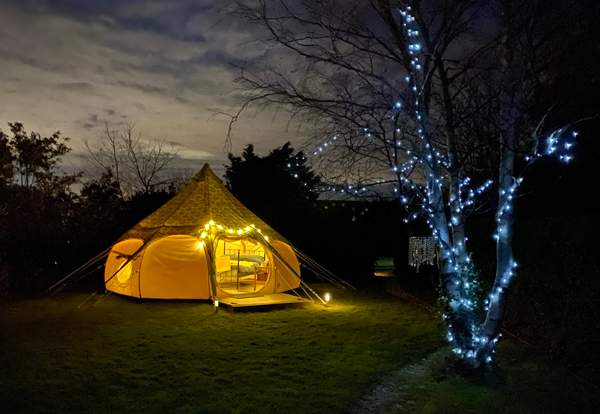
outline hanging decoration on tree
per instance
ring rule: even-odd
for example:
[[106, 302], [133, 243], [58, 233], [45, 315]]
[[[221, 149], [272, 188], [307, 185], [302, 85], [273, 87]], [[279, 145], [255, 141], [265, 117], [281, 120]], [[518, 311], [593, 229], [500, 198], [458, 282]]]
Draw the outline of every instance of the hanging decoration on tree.
[[409, 242], [408, 261], [410, 266], [416, 268], [416, 272], [419, 273], [419, 267], [425, 265], [434, 265], [437, 256], [436, 253], [436, 237], [410, 237]]

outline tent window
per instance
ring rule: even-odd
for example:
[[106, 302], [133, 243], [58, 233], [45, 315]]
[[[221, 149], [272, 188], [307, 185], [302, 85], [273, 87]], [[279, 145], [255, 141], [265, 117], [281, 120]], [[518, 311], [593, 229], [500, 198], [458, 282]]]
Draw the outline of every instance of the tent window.
[[[121, 285], [125, 285], [129, 280], [132, 274], [132, 271], [133, 261], [131, 261], [125, 265], [118, 273], [116, 276], [117, 281]], [[125, 258], [121, 260], [124, 263], [127, 259]]]

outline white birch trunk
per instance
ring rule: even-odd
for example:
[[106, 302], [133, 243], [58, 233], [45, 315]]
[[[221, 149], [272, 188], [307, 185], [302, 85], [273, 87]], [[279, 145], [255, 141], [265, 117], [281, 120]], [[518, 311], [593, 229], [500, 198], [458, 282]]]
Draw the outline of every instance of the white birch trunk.
[[478, 364], [490, 361], [495, 345], [500, 334], [505, 314], [505, 309], [507, 290], [515, 271], [513, 253], [513, 237], [514, 227], [513, 195], [516, 187], [513, 173], [514, 159], [515, 155], [512, 147], [505, 147], [501, 154], [499, 196], [499, 207], [496, 215], [497, 225], [497, 230], [496, 234], [497, 242], [496, 250], [497, 260], [495, 280], [490, 294], [487, 314], [481, 330], [481, 345], [477, 357]]
[[495, 237], [497, 241], [496, 254], [497, 262], [494, 284], [487, 300], [489, 301], [486, 317], [481, 329], [480, 344], [476, 358], [476, 365], [489, 362], [502, 328], [505, 312], [507, 290], [514, 272], [513, 244], [514, 218], [513, 198], [518, 184], [514, 176], [514, 166], [516, 146], [516, 126], [519, 113], [520, 91], [522, 84], [522, 79], [520, 71], [507, 66], [504, 90], [501, 95], [500, 120], [501, 135], [499, 139], [500, 149], [498, 208], [496, 214], [496, 232]]

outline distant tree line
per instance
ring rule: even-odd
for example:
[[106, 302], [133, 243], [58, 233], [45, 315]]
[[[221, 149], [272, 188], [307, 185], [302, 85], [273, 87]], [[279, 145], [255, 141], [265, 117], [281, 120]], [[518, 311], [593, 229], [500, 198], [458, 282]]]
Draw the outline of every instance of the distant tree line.
[[[9, 294], [25, 295], [40, 294], [50, 285], [114, 242], [121, 234], [169, 200], [184, 183], [183, 174], [174, 167], [175, 155], [160, 142], [142, 142], [131, 124], [106, 125], [100, 139], [87, 143], [89, 165], [86, 173], [63, 174], [59, 167], [64, 156], [70, 152], [69, 139], [57, 132], [47, 137], [35, 132], [28, 133], [21, 123], [9, 123], [8, 134], [0, 130], [0, 297]], [[373, 264], [377, 256], [389, 255], [400, 249], [394, 244], [407, 238], [396, 236], [409, 230], [402, 224], [403, 212], [397, 203], [358, 202], [347, 200], [318, 201], [320, 179], [306, 163], [306, 157], [288, 143], [264, 156], [255, 155], [253, 144], [249, 144], [239, 157], [229, 154], [230, 165], [226, 165], [226, 185], [238, 199], [292, 242], [345, 279], [358, 285], [371, 283]], [[91, 283], [101, 287], [102, 279], [99, 272], [74, 286], [81, 289], [81, 283]], [[74, 184], [81, 185], [78, 193], [73, 190]], [[382, 226], [390, 230], [381, 235]]]
[[[173, 196], [180, 184], [178, 175], [169, 176], [165, 174], [166, 164], [175, 157], [150, 143], [141, 148], [138, 134], [128, 147], [115, 148], [115, 154], [121, 157], [119, 150], [136, 158], [141, 184], [137, 185], [132, 179], [126, 182], [116, 176], [114, 167], [131, 168], [124, 156], [118, 159], [118, 164], [106, 164], [94, 177], [85, 177], [81, 172], [73, 174], [61, 173], [59, 168], [62, 158], [70, 152], [69, 139], [58, 132], [46, 137], [36, 132], [28, 133], [22, 123], [9, 123], [8, 134], [0, 129], [0, 298], [5, 294], [26, 294], [39, 293], [49, 286], [49, 282], [74, 269], [88, 257], [105, 248], [127, 229]], [[133, 124], [123, 124], [116, 128], [133, 134]], [[78, 183], [83, 185], [77, 194], [71, 188]], [[90, 146], [90, 157], [100, 158]], [[160, 177], [160, 181], [152, 181], [154, 177]]]

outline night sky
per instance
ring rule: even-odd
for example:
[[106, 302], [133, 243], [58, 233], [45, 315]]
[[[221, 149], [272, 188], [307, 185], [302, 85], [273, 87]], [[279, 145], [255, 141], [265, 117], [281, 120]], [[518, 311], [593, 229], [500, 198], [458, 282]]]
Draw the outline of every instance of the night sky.
[[[248, 42], [258, 35], [219, 14], [216, 1], [201, 0], [1, 0], [0, 8], [0, 129], [8, 130], [7, 122], [22, 122], [28, 130], [48, 135], [57, 130], [72, 138], [73, 153], [64, 161], [67, 170], [76, 170], [82, 165], [81, 139], [96, 139], [104, 122], [117, 123], [124, 118], [136, 119], [145, 139], [165, 139], [178, 147], [189, 169], [199, 169], [204, 162], [210, 162], [215, 170], [221, 171], [227, 155], [223, 149], [229, 120], [223, 116], [213, 116], [219, 111], [232, 113], [241, 99], [234, 91], [236, 85], [232, 82], [238, 72], [232, 64], [252, 64], [266, 55], [264, 48], [260, 43]], [[301, 138], [296, 130], [285, 132], [286, 117], [268, 113], [258, 114], [249, 111], [238, 123], [234, 131], [233, 152], [239, 154], [247, 143], [254, 143], [259, 154], [289, 141], [298, 146]]]

